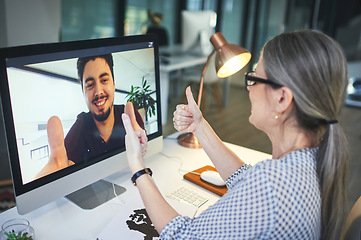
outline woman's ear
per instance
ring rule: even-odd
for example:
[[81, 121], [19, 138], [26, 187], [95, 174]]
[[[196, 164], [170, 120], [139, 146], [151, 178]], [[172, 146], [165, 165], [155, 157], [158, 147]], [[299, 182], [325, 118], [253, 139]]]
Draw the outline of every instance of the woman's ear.
[[284, 113], [286, 111], [291, 107], [293, 100], [293, 94], [291, 90], [287, 87], [283, 86], [275, 91], [276, 112], [280, 113]]

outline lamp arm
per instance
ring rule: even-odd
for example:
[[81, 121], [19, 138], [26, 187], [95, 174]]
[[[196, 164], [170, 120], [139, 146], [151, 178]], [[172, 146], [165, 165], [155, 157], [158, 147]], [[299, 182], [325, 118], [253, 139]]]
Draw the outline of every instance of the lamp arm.
[[197, 104], [199, 109], [200, 109], [202, 96], [203, 92], [204, 78], [206, 71], [208, 67], [208, 65], [212, 56], [215, 54], [216, 50], [214, 49], [210, 55], [208, 56], [205, 66], [204, 66], [200, 81], [199, 91]]

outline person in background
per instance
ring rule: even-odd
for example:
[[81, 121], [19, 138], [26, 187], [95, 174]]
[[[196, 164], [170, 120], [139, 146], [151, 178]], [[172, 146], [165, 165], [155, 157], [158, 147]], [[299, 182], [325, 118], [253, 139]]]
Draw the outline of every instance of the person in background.
[[147, 34], [153, 33], [157, 35], [159, 39], [159, 46], [167, 46], [168, 44], [168, 35], [167, 31], [163, 26], [162, 28], [161, 24], [163, 20], [163, 15], [160, 13], [154, 13], [150, 10], [148, 10], [147, 13], [148, 13], [148, 17], [150, 21], [151, 25], [148, 27], [146, 35]]
[[142, 174], [145, 165], [141, 152], [143, 142], [138, 140], [142, 133], [133, 130], [127, 115], [122, 114], [126, 130], [126, 150], [130, 169], [134, 175], [132, 179], [136, 184], [151, 219], [162, 239], [339, 239], [347, 210], [346, 202], [348, 159], [348, 147], [342, 130], [337, 120], [344, 98], [347, 81], [346, 61], [342, 50], [338, 43], [321, 32], [305, 30], [291, 33], [285, 33], [275, 37], [264, 45], [255, 71], [246, 74], [245, 78], [251, 104], [251, 112], [249, 120], [255, 127], [267, 134], [272, 144], [272, 157], [252, 166], [247, 164], [230, 150], [218, 137], [204, 118], [193, 98], [190, 88], [186, 90], [188, 105], [178, 105], [173, 118], [174, 126], [177, 130], [194, 134], [226, 183], [229, 191], [215, 203], [197, 217], [192, 219], [179, 215], [163, 198], [153, 181], [150, 174]]

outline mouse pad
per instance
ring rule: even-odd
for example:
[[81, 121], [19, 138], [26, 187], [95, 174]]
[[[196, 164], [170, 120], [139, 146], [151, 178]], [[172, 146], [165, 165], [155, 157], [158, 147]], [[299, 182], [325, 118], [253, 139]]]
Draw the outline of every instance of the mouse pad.
[[[199, 177], [201, 176], [196, 174], [190, 173], [186, 173], [188, 174], [183, 175], [183, 178], [210, 191], [220, 196], [222, 196], [227, 192], [228, 188], [225, 186], [220, 187], [206, 182]], [[213, 166], [207, 165], [203, 167], [195, 170], [191, 172], [201, 173], [207, 170], [209, 170], [218, 171]]]

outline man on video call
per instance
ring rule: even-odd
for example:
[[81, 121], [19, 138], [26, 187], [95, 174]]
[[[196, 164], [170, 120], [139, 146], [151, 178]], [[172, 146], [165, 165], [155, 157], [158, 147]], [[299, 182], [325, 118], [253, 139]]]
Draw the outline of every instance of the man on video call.
[[[75, 163], [86, 161], [94, 157], [125, 145], [124, 143], [125, 130], [121, 118], [121, 114], [125, 112], [131, 117], [134, 130], [139, 130], [144, 129], [144, 124], [142, 119], [138, 112], [134, 110], [133, 105], [129, 102], [125, 105], [114, 105], [114, 101], [115, 85], [113, 67], [113, 59], [111, 54], [79, 58], [77, 63], [78, 77], [89, 112], [83, 112], [78, 115], [76, 121], [69, 131], [63, 142], [64, 135], [59, 118], [53, 117], [49, 119], [47, 128], [49, 144], [51, 151], [49, 161], [43, 169], [37, 174], [36, 178], [46, 175]], [[66, 153], [63, 152], [66, 148]]]

